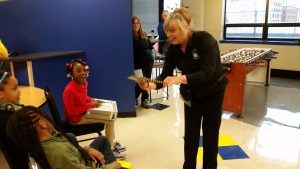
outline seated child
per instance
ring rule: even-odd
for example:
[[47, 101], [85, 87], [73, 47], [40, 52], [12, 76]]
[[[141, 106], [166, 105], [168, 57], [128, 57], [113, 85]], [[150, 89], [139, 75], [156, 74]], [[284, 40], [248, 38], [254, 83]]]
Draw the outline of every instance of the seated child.
[[4, 71], [0, 69], [0, 136], [1, 148], [4, 155], [11, 169], [28, 169], [28, 163], [27, 161], [28, 157], [27, 153], [21, 150], [18, 150], [12, 143], [7, 140], [6, 135], [5, 128], [7, 121], [10, 116], [14, 111], [19, 109], [22, 107], [19, 103], [20, 99], [20, 91], [18, 87], [18, 82], [16, 78], [9, 72]]
[[[92, 98], [87, 95], [88, 91], [88, 83], [86, 80], [89, 74], [89, 68], [87, 64], [79, 59], [70, 61], [72, 62], [66, 65], [67, 69], [67, 77], [71, 80], [66, 86], [63, 93], [63, 99], [66, 119], [70, 124], [74, 125], [78, 124], [97, 123], [101, 122], [105, 124], [105, 135], [108, 139], [111, 145], [116, 145], [113, 141], [115, 137], [114, 120], [109, 120], [98, 118], [89, 118], [85, 116], [88, 109], [100, 106], [101, 102], [98, 100]], [[113, 146], [114, 154], [117, 158], [124, 158], [126, 153], [120, 152], [126, 148], [118, 143], [116, 144], [120, 146]]]
[[[40, 109], [30, 106], [25, 106], [12, 114], [9, 118], [6, 127], [8, 138], [21, 149], [25, 150], [35, 161], [38, 165], [40, 167], [44, 169], [58, 168], [63, 169], [92, 169], [95, 165], [97, 163], [101, 165], [100, 169], [117, 169], [121, 168], [120, 164], [115, 159], [110, 148], [110, 144], [104, 136], [100, 137], [94, 141], [91, 145], [84, 148], [81, 148], [77, 143], [71, 142], [65, 134], [57, 131], [50, 119]], [[91, 147], [96, 146], [102, 153]]]
[[10, 168], [13, 169], [29, 169], [28, 164], [28, 156], [27, 152], [24, 151], [19, 149], [12, 143], [7, 139], [6, 135], [5, 127], [7, 123], [8, 118], [17, 110], [23, 107], [23, 106], [19, 104], [20, 100], [20, 95], [21, 93], [18, 87], [18, 80], [9, 72], [3, 71], [5, 70], [0, 70], [0, 143], [2, 152], [5, 157], [6, 158]]

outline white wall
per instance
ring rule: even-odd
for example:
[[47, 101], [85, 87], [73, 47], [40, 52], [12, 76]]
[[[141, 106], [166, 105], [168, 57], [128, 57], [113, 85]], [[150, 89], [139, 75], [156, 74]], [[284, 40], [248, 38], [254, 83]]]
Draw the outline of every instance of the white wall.
[[195, 30], [203, 30], [205, 29], [204, 24], [205, 26], [205, 0], [182, 0], [181, 2], [181, 6], [184, 7], [188, 7], [186, 8], [190, 11], [192, 18], [192, 29]]

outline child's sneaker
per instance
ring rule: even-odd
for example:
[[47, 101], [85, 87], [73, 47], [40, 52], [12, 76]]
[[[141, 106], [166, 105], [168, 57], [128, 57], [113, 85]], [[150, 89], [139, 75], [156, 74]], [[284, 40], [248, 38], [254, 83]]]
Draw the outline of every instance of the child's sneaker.
[[126, 154], [124, 152], [120, 152], [118, 149], [114, 149], [113, 151], [113, 155], [114, 155], [116, 159], [121, 160], [125, 159], [126, 158]]
[[120, 151], [121, 152], [127, 151], [126, 150], [126, 146], [119, 144], [121, 143], [117, 141], [115, 142], [114, 143], [114, 148]]

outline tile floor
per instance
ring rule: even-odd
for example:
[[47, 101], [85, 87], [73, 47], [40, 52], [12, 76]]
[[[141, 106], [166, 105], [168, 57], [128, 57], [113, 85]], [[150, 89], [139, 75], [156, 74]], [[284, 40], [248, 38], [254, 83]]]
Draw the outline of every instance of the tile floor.
[[[277, 78], [272, 78], [271, 86], [267, 87], [260, 84], [251, 83], [247, 83], [245, 91], [245, 101], [243, 114], [241, 118], [233, 117], [231, 113], [224, 112], [220, 133], [221, 134], [229, 135], [250, 158], [224, 160], [220, 159], [218, 169], [300, 169], [300, 80], [289, 80]], [[182, 168], [183, 158], [183, 104], [178, 95], [178, 86], [173, 86], [169, 88], [170, 96], [168, 100], [157, 100], [153, 103], [162, 103], [170, 106], [163, 110], [145, 109], [141, 107], [137, 107], [137, 117], [133, 118], [119, 118], [116, 122], [116, 131], [117, 139], [127, 146], [127, 156], [126, 160], [132, 162], [133, 169], [178, 169]], [[201, 160], [199, 160], [197, 169], [201, 169]]]

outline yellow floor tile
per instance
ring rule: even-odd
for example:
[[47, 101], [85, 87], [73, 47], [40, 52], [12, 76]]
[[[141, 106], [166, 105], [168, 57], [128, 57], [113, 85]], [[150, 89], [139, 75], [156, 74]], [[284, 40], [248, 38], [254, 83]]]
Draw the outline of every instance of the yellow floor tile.
[[238, 145], [238, 144], [230, 135], [226, 134], [220, 134], [219, 137], [219, 146], [227, 146]]

